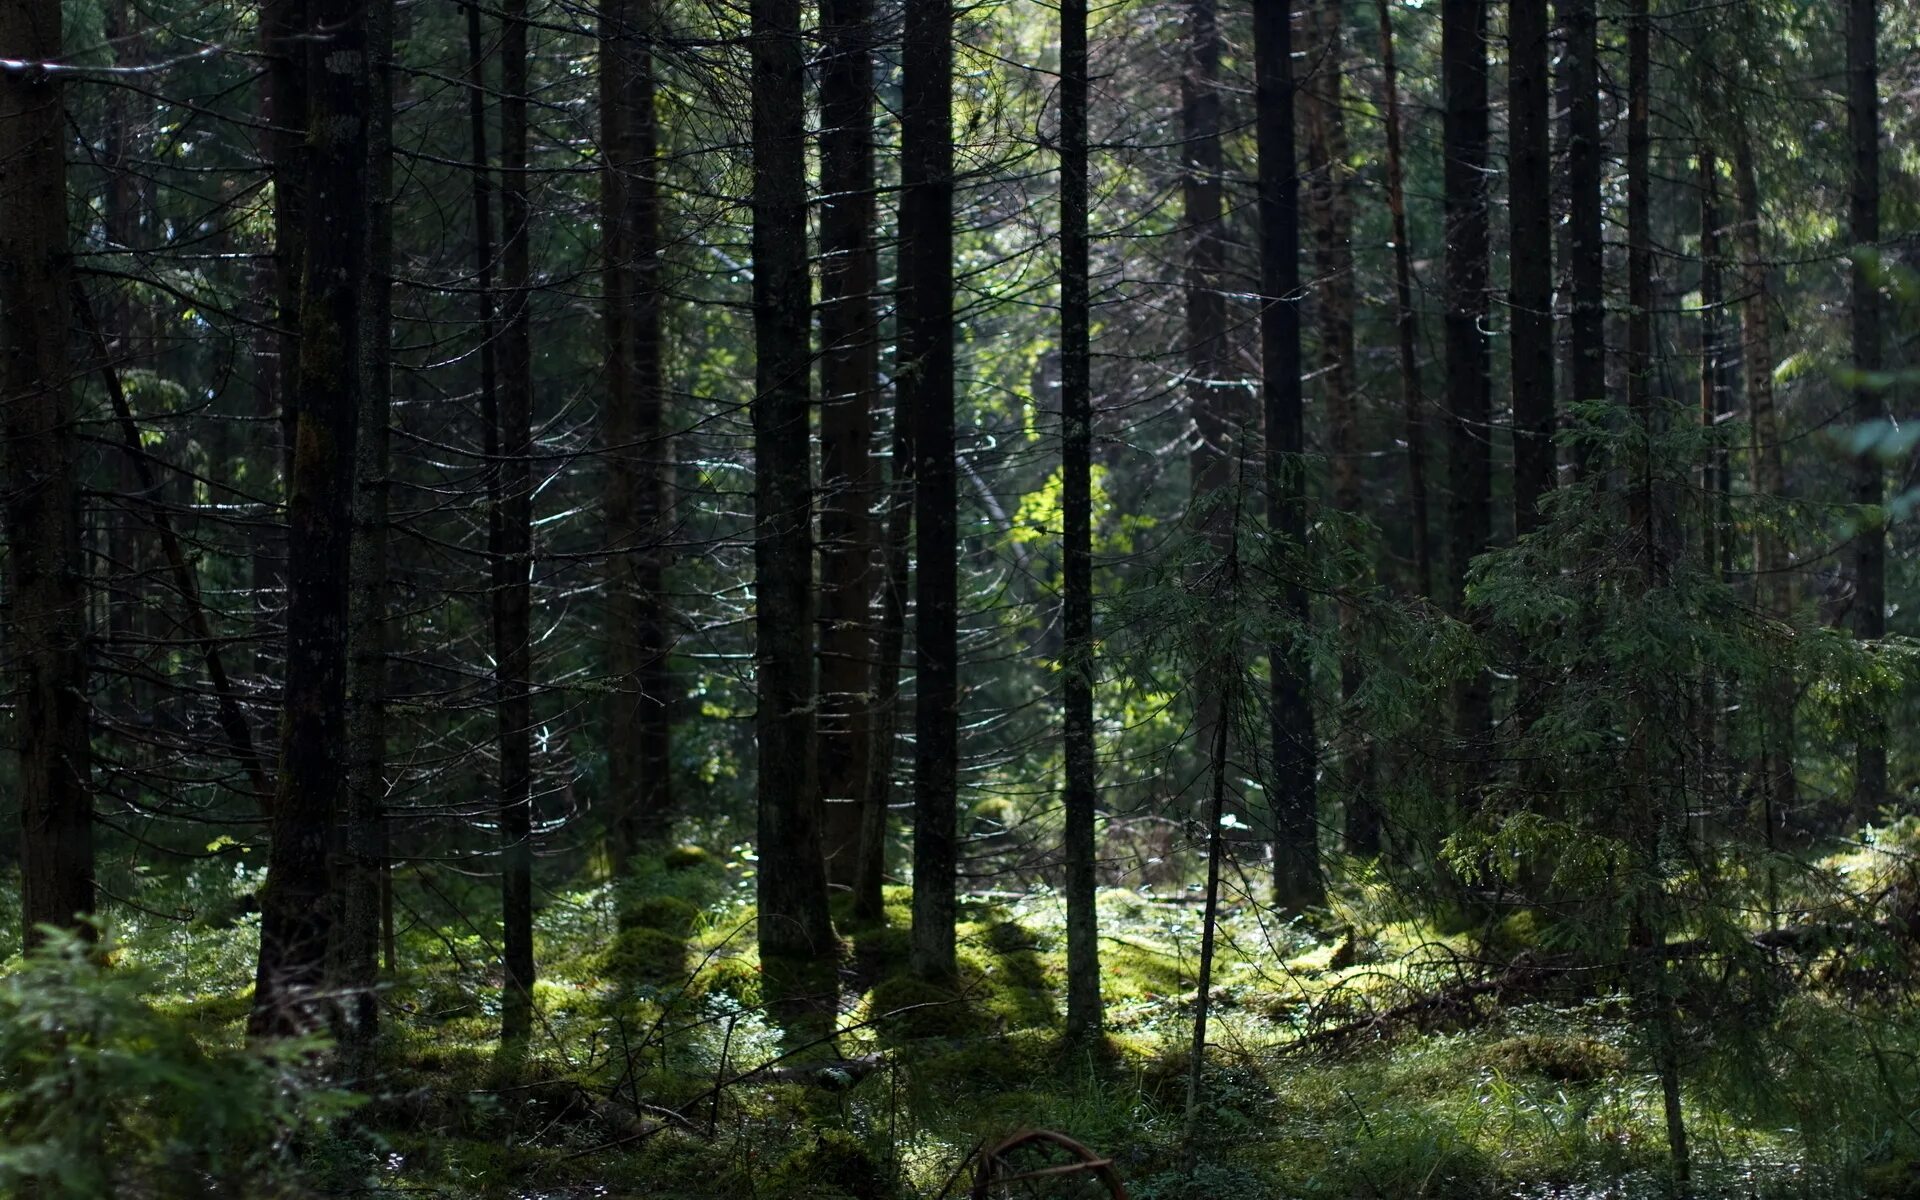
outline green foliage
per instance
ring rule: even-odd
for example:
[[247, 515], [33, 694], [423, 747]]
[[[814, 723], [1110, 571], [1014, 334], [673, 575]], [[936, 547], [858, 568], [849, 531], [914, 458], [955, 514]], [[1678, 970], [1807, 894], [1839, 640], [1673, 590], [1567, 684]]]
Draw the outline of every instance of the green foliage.
[[599, 970], [609, 978], [623, 983], [662, 986], [680, 983], [687, 977], [688, 953], [683, 937], [654, 928], [638, 927], [622, 930], [598, 960]]
[[290, 1177], [295, 1144], [352, 1107], [349, 1096], [312, 1083], [305, 1076], [322, 1047], [314, 1043], [286, 1042], [255, 1050], [203, 1045], [191, 1023], [156, 1010], [147, 1000], [152, 983], [136, 971], [104, 965], [110, 954], [56, 930], [0, 980], [0, 1182], [10, 1187], [34, 1186], [41, 1197], [93, 1198], [117, 1193], [190, 1196], [269, 1192]]

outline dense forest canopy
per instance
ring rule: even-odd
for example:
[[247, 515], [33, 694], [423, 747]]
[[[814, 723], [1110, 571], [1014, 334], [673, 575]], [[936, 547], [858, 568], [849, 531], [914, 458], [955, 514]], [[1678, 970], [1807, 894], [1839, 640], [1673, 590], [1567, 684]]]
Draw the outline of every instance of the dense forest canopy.
[[0, 666], [6, 674], [0, 965], [0, 1185], [9, 1195], [936, 1196], [1920, 1196], [1920, 693], [1914, 690], [1920, 446], [1907, 419], [1920, 381], [1920, 9], [1870, 0], [1123, 0], [0, 0]]

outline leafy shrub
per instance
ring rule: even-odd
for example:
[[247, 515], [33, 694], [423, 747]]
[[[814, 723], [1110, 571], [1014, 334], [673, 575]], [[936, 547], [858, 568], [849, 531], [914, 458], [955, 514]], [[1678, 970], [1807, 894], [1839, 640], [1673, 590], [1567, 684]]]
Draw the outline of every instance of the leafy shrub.
[[351, 1106], [351, 1096], [310, 1085], [299, 1067], [319, 1048], [312, 1042], [284, 1042], [263, 1050], [205, 1046], [193, 1035], [191, 1022], [159, 1012], [143, 998], [154, 989], [141, 973], [104, 965], [103, 956], [69, 933], [54, 932], [0, 980], [0, 1189], [32, 1189], [42, 1198], [148, 1195], [266, 1194], [289, 1174], [293, 1142]]

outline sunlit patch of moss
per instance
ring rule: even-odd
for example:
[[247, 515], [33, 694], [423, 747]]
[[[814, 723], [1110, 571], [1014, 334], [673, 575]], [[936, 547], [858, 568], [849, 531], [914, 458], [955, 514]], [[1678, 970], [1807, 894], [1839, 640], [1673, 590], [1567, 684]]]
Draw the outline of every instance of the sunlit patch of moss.
[[692, 933], [703, 916], [700, 907], [681, 897], [670, 895], [652, 895], [623, 900], [617, 914], [618, 925], [624, 930], [643, 928], [658, 930], [682, 938]]
[[714, 856], [702, 846], [691, 844], [683, 844], [672, 847], [663, 854], [661, 860], [663, 866], [670, 870], [682, 871], [700, 867], [717, 865]]
[[913, 975], [901, 974], [882, 979], [867, 995], [861, 1017], [873, 1022], [883, 1039], [890, 1041], [970, 1037], [984, 1033], [991, 1027], [985, 1013], [965, 990], [925, 981]]

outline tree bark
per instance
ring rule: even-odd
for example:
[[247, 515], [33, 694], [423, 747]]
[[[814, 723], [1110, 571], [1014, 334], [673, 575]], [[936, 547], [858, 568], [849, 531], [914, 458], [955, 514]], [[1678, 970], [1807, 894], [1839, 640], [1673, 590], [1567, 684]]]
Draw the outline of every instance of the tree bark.
[[762, 958], [800, 964], [831, 954], [833, 942], [820, 840], [815, 745], [811, 507], [809, 286], [806, 231], [805, 110], [799, 0], [752, 0], [753, 290], [757, 368], [753, 407], [756, 523], [755, 542], [758, 777], [758, 933]]
[[[1470, 565], [1491, 542], [1491, 453], [1490, 350], [1487, 336], [1489, 228], [1487, 176], [1488, 138], [1487, 0], [1445, 0], [1442, 7], [1442, 57], [1445, 159], [1444, 175], [1447, 405], [1450, 411], [1449, 455], [1451, 571], [1450, 606], [1458, 617], [1466, 618], [1465, 586]], [[1491, 728], [1491, 696], [1485, 672], [1477, 672], [1456, 689], [1454, 732], [1461, 746], [1460, 796], [1469, 800], [1476, 794]]]
[[[1849, 236], [1857, 252], [1875, 249], [1880, 239], [1879, 116], [1877, 53], [1878, 0], [1849, 0], [1847, 34], [1848, 124], [1851, 151]], [[1886, 635], [1886, 529], [1880, 509], [1884, 499], [1883, 469], [1878, 454], [1862, 454], [1855, 468], [1853, 496], [1862, 524], [1852, 549], [1855, 581], [1853, 620], [1855, 635], [1864, 640], [1878, 640]], [[1864, 377], [1882, 368], [1877, 263], [1857, 256], [1851, 276], [1850, 333], [1854, 369], [1863, 376], [1853, 393], [1853, 421], [1862, 427], [1885, 420], [1886, 406], [1882, 391]], [[1863, 822], [1875, 820], [1888, 795], [1885, 714], [1877, 707], [1857, 745], [1853, 802], [1854, 814]]]
[[[1606, 398], [1604, 258], [1602, 179], [1604, 148], [1601, 143], [1596, 0], [1561, 0], [1556, 9], [1563, 25], [1566, 45], [1563, 59], [1567, 97], [1568, 258], [1567, 275], [1571, 315], [1568, 366], [1569, 401], [1574, 404], [1594, 404]], [[1577, 442], [1572, 453], [1576, 474], [1585, 477], [1594, 467], [1591, 448]]]
[[312, 1015], [302, 1011], [324, 986], [334, 922], [339, 820], [345, 798], [346, 706], [351, 551], [358, 430], [365, 386], [363, 302], [368, 290], [370, 86], [369, 0], [312, 0], [301, 41], [306, 52], [308, 194], [304, 198], [298, 356], [291, 393], [295, 433], [290, 480], [286, 675], [281, 763], [272, 820], [268, 876], [261, 898], [261, 936], [251, 1032], [269, 1037], [311, 1027]]
[[923, 0], [907, 7], [903, 64], [900, 354], [899, 387], [915, 423], [916, 663], [912, 968], [922, 978], [945, 981], [955, 974], [958, 746], [957, 559], [954, 382], [952, 59], [953, 9], [950, 0]]
[[601, 112], [605, 165], [602, 172], [603, 302], [608, 349], [605, 436], [610, 469], [605, 514], [610, 558], [607, 631], [614, 682], [608, 716], [609, 845], [617, 872], [638, 842], [662, 833], [671, 813], [671, 630], [662, 581], [667, 556], [666, 449], [663, 427], [661, 239], [657, 177], [659, 167], [655, 69], [650, 46], [656, 19], [654, 0], [615, 0], [602, 8]]
[[1092, 577], [1090, 284], [1087, 0], [1061, 0], [1061, 288], [1063, 600], [1064, 847], [1067, 919], [1067, 1034], [1084, 1040], [1097, 1035], [1103, 1023], [1099, 970], [1095, 828], [1097, 795], [1097, 767], [1093, 729], [1094, 629]]
[[[820, 772], [823, 807], [823, 846], [830, 885], [854, 889], [865, 879], [877, 886], [880, 872], [863, 863], [860, 854], [883, 849], [883, 843], [864, 843], [873, 676], [872, 626], [876, 578], [875, 532], [870, 513], [877, 489], [872, 448], [872, 413], [877, 400], [880, 340], [875, 301], [878, 274], [873, 143], [874, 89], [872, 0], [823, 0], [820, 10], [825, 53], [820, 72], [821, 262], [821, 511]], [[878, 904], [877, 892], [864, 903]]]
[[13, 695], [21, 821], [22, 915], [26, 944], [39, 940], [38, 925], [72, 928], [94, 909], [94, 878], [86, 639], [86, 599], [80, 554], [80, 492], [75, 472], [69, 340], [70, 270], [61, 76], [43, 67], [62, 56], [62, 12], [59, 0], [16, 0], [0, 7], [0, 45], [16, 63], [0, 66], [0, 448], [5, 464], [5, 522], [9, 553], [4, 638], [15, 677]]
[[501, 846], [503, 953], [502, 1040], [523, 1039], [531, 1030], [535, 968], [532, 938], [532, 716], [530, 633], [532, 553], [532, 395], [530, 215], [528, 196], [528, 29], [526, 0], [505, 0], [501, 33], [501, 134], [502, 286], [506, 299], [499, 341], [499, 434], [489, 465], [499, 476], [499, 538], [492, 558], [498, 755], [497, 789]]
[[1407, 478], [1411, 512], [1416, 595], [1428, 598], [1434, 594], [1430, 508], [1427, 481], [1427, 457], [1429, 421], [1417, 356], [1417, 320], [1414, 306], [1410, 250], [1406, 215], [1399, 86], [1393, 34], [1388, 0], [1377, 0], [1380, 38], [1389, 210], [1392, 224], [1397, 354], [1407, 450]]
[[[1185, 279], [1186, 394], [1195, 435], [1189, 459], [1193, 502], [1208, 507], [1203, 527], [1216, 547], [1225, 545], [1228, 507], [1221, 496], [1232, 477], [1240, 417], [1227, 377], [1231, 371], [1226, 300], [1221, 279], [1225, 264], [1220, 78], [1221, 38], [1216, 0], [1189, 0], [1186, 13], [1186, 61], [1181, 83], [1183, 155], [1182, 190], [1187, 247]], [[1212, 723], [1203, 713], [1197, 723], [1205, 729]]]
[[1318, 846], [1317, 748], [1307, 659], [1301, 649], [1309, 616], [1307, 591], [1286, 560], [1305, 540], [1305, 483], [1299, 311], [1299, 220], [1294, 127], [1294, 86], [1289, 5], [1261, 4], [1254, 13], [1261, 301], [1262, 387], [1265, 411], [1268, 522], [1284, 546], [1275, 552], [1275, 566], [1282, 572], [1277, 616], [1298, 630], [1269, 646], [1273, 769], [1269, 786], [1273, 816], [1276, 904], [1293, 911], [1319, 903], [1325, 898]]
[[1555, 484], [1554, 330], [1552, 252], [1553, 241], [1549, 18], [1547, 0], [1512, 0], [1509, 9], [1508, 99], [1510, 150], [1509, 156], [1511, 409], [1514, 428], [1514, 493], [1516, 533], [1529, 533], [1539, 525], [1539, 503]]

